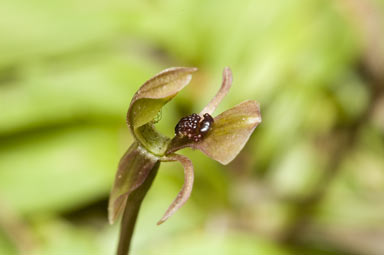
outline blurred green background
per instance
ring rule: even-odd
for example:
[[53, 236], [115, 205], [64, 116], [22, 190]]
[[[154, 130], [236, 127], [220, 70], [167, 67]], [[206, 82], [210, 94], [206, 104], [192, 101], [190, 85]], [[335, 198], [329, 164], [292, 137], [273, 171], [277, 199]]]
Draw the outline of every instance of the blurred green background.
[[260, 101], [263, 120], [240, 155], [229, 166], [222, 166], [197, 151], [185, 150], [181, 152], [192, 158], [195, 168], [195, 184], [191, 198], [186, 205], [159, 228], [156, 224], [183, 184], [182, 167], [176, 163], [162, 164], [160, 171], [142, 207], [133, 242], [132, 254], [278, 255], [283, 254], [384, 254], [384, 1], [366, 0], [229, 0], [225, 1], [213, 0], [180, 1], [174, 0], [66, 0], [1, 0], [0, 5], [0, 254], [56, 255], [63, 254], [114, 254], [118, 235], [118, 224], [111, 226], [107, 224], [107, 200], [119, 159], [132, 141], [125, 123], [125, 115], [132, 96], [142, 83], [161, 70], [173, 66], [195, 66], [199, 68], [190, 85], [162, 110], [162, 120], [158, 125], [162, 132], [171, 136], [175, 125], [182, 116], [199, 111], [208, 102], [220, 85], [223, 67], [231, 66], [234, 77], [233, 87], [216, 114], [247, 99]]

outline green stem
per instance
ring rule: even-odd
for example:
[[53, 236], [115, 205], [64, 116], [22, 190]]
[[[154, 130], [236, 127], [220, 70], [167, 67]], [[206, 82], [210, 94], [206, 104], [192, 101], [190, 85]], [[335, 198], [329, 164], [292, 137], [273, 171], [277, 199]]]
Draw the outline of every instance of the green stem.
[[117, 251], [117, 255], [127, 255], [129, 251], [132, 238], [137, 218], [140, 208], [142, 202], [146, 194], [151, 186], [154, 179], [157, 173], [160, 163], [161, 162], [157, 162], [142, 185], [130, 194], [127, 200], [121, 223], [119, 242]]

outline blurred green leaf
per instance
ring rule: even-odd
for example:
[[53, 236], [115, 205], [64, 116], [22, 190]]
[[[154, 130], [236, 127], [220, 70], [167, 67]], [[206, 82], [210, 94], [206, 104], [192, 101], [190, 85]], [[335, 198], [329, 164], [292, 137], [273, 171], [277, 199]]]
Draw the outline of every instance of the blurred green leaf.
[[119, 142], [118, 129], [113, 127], [82, 127], [49, 132], [9, 142], [6, 147], [2, 146], [0, 157], [0, 192], [8, 200], [12, 207], [23, 213], [45, 214], [70, 209], [107, 196], [113, 179], [113, 175], [118, 161], [119, 150], [117, 146]]

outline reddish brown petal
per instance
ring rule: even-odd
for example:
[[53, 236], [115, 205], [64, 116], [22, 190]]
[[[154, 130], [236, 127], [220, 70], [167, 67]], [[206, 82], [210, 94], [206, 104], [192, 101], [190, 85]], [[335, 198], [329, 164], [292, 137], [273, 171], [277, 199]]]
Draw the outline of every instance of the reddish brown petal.
[[144, 182], [148, 175], [155, 166], [159, 159], [152, 155], [147, 152], [136, 143], [134, 143], [123, 156], [119, 163], [118, 170], [116, 175], [114, 184], [111, 192], [109, 201], [108, 214], [109, 222], [112, 224], [116, 218], [120, 215], [124, 208], [128, 197], [130, 193], [138, 188]]
[[253, 131], [261, 121], [261, 118], [259, 105], [256, 101], [250, 100], [242, 103], [222, 113], [216, 117], [211, 132], [204, 138], [202, 142], [190, 144], [190, 146], [200, 150], [210, 157], [223, 164], [227, 164], [234, 159], [244, 146], [249, 138]]
[[197, 68], [176, 67], [164, 70], [143, 84], [133, 97], [127, 115], [127, 122], [133, 132], [135, 128], [141, 126], [153, 120], [164, 104], [165, 104], [189, 83], [192, 77], [191, 73], [195, 72]]
[[184, 169], [184, 182], [183, 186], [181, 190], [178, 194], [176, 198], [173, 202], [169, 207], [164, 215], [157, 224], [159, 225], [166, 221], [172, 215], [187, 201], [191, 194], [194, 180], [194, 174], [192, 162], [186, 157], [181, 155], [173, 154], [161, 161], [178, 161], [183, 165]]
[[232, 73], [230, 68], [226, 66], [223, 72], [223, 77], [222, 84], [219, 90], [215, 96], [200, 113], [202, 117], [204, 113], [208, 113], [211, 115], [228, 92], [231, 86], [232, 82]]

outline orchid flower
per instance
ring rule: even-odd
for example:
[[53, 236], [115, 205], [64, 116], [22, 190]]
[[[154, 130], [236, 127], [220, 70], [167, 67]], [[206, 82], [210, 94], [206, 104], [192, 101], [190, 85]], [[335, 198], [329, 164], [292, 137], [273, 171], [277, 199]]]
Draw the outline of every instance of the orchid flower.
[[[132, 98], [127, 115], [127, 123], [134, 138], [133, 143], [120, 161], [114, 184], [110, 196], [108, 212], [111, 225], [124, 210], [122, 229], [128, 222], [134, 220], [130, 227], [132, 232], [141, 202], [152, 183], [161, 162], [179, 161], [184, 168], [184, 185], [174, 201], [157, 224], [163, 223], [172, 215], [187, 201], [191, 194], [194, 178], [194, 172], [191, 160], [185, 156], [177, 154], [174, 152], [187, 147], [200, 150], [209, 157], [225, 165], [232, 161], [243, 148], [253, 131], [261, 121], [259, 105], [256, 101], [250, 100], [241, 103], [215, 117], [211, 116], [230, 88], [232, 83], [232, 73], [228, 67], [224, 69], [221, 87], [215, 96], [199, 114], [193, 114], [183, 118], [176, 124], [175, 135], [172, 139], [157, 132], [155, 128], [156, 117], [162, 107], [180, 92], [192, 80], [192, 73], [196, 72], [197, 68], [177, 67], [164, 70], [143, 84]], [[120, 240], [131, 237], [131, 232], [129, 237], [121, 233]]]

